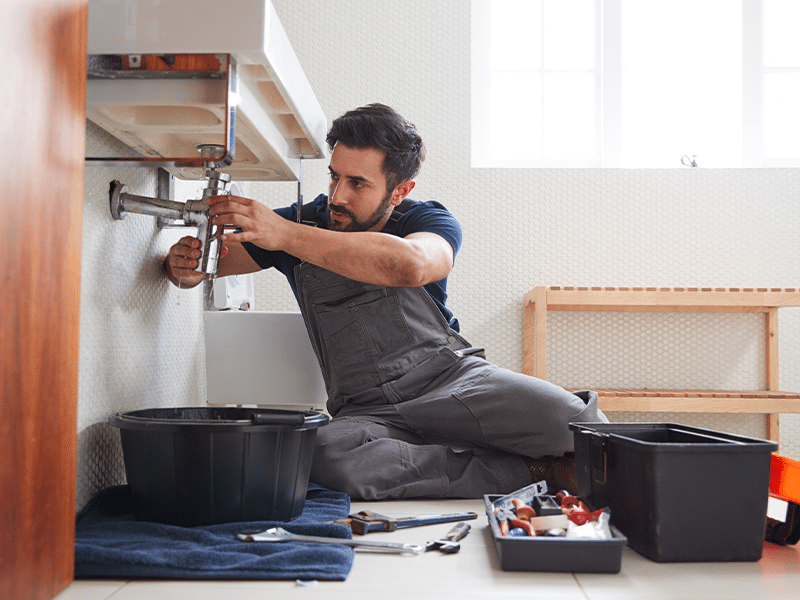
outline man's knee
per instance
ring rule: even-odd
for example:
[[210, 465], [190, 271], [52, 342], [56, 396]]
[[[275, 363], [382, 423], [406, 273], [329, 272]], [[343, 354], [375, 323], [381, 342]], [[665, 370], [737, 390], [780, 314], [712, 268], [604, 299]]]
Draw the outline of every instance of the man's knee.
[[351, 418], [340, 418], [331, 420], [326, 426], [317, 429], [314, 454], [311, 471], [311, 481], [337, 491], [346, 491], [345, 487], [347, 482], [351, 479], [351, 465], [354, 452], [360, 447], [369, 442], [373, 435], [369, 430], [373, 423]]

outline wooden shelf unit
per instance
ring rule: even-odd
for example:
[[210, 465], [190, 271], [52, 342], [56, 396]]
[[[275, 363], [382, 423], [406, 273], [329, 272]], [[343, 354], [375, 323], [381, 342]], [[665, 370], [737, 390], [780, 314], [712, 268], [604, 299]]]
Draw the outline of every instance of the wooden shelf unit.
[[778, 351], [778, 308], [800, 306], [800, 289], [750, 288], [576, 287], [553, 287], [537, 286], [524, 296], [524, 344], [523, 371], [542, 379], [547, 379], [547, 311], [687, 312], [765, 313], [766, 331], [766, 375], [767, 389], [762, 391], [690, 390], [596, 389], [600, 397], [600, 407], [603, 411], [723, 413], [753, 413], [766, 415], [768, 438], [777, 442], [779, 435], [779, 414], [800, 413], [800, 393], [779, 392]]

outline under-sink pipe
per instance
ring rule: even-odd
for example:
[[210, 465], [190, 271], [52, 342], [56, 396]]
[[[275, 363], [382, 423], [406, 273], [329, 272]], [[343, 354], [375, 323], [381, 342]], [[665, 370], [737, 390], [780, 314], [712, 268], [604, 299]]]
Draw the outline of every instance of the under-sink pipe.
[[208, 215], [209, 208], [205, 201], [209, 196], [227, 194], [231, 176], [209, 168], [208, 173], [208, 183], [200, 200], [189, 200], [183, 203], [167, 199], [146, 197], [127, 193], [125, 185], [116, 180], [111, 183], [110, 198], [111, 212], [113, 217], [118, 220], [124, 219], [128, 212], [158, 217], [160, 222], [164, 219], [182, 222], [182, 226], [198, 228], [196, 237], [200, 240], [202, 253], [196, 271], [216, 277], [222, 245], [219, 236], [218, 226], [214, 225]]
[[202, 200], [188, 203], [190, 212], [188, 218], [198, 225], [198, 237], [201, 243], [202, 253], [197, 270], [215, 277], [217, 273], [222, 246], [220, 237], [224, 230], [212, 222], [208, 215], [209, 207], [205, 201], [209, 196], [221, 195], [229, 193], [228, 186], [230, 182], [230, 176], [213, 170], [209, 177], [208, 185], [203, 191]]
[[183, 203], [165, 199], [148, 197], [131, 194], [126, 192], [127, 186], [114, 179], [111, 185], [111, 208], [112, 216], [118, 220], [124, 219], [129, 213], [143, 214], [173, 220], [183, 220], [187, 202]]

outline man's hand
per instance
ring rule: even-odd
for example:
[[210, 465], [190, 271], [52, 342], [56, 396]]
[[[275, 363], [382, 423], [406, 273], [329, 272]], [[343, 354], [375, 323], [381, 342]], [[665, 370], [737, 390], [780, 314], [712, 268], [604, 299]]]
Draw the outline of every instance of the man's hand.
[[227, 225], [242, 229], [236, 233], [226, 233], [223, 237], [224, 242], [251, 242], [267, 250], [280, 250], [285, 249], [286, 239], [291, 236], [290, 229], [294, 223], [279, 216], [271, 209], [252, 199], [231, 195], [221, 195], [207, 198], [206, 201], [209, 206], [209, 215], [217, 226], [221, 227]]
[[201, 254], [200, 241], [196, 238], [187, 235], [171, 247], [165, 261], [165, 268], [169, 279], [172, 283], [181, 288], [188, 288], [195, 287], [205, 278], [205, 274], [194, 270], [198, 265]]

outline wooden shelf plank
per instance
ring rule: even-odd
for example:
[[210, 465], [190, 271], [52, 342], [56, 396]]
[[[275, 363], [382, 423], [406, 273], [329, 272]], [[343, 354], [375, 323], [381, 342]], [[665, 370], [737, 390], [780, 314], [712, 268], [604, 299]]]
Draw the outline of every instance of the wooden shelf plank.
[[[609, 310], [630, 311], [684, 311], [755, 312], [765, 312], [772, 308], [800, 305], [800, 290], [792, 288], [646, 288], [551, 287], [547, 289], [547, 310], [574, 310], [597, 311]], [[535, 289], [526, 294], [524, 300], [526, 304], [536, 302]]]
[[771, 413], [800, 413], [800, 393], [768, 391], [683, 390], [674, 390], [602, 389], [597, 391], [601, 410], [609, 412], [620, 412], [624, 411], [637, 412], [742, 413], [758, 414]]

